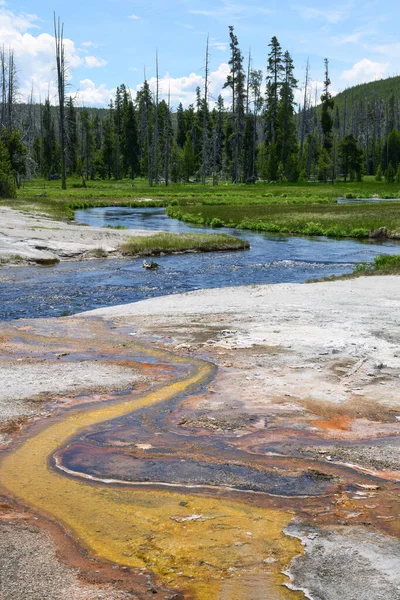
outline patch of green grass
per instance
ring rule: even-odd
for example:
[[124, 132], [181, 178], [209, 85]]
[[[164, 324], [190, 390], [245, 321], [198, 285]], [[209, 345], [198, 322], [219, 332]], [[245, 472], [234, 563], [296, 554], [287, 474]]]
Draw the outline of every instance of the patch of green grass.
[[327, 205], [313, 204], [278, 204], [218, 206], [168, 207], [167, 214], [171, 217], [199, 225], [210, 225], [217, 220], [227, 226], [263, 232], [304, 235], [311, 236], [325, 236], [339, 238], [349, 237], [358, 238], [368, 238], [370, 233], [386, 227], [390, 236], [397, 232], [400, 236], [400, 202], [384, 202], [380, 203], [346, 204], [331, 204]]
[[[392, 230], [398, 230], [397, 219], [393, 215], [386, 219], [387, 213], [380, 218], [378, 212], [383, 210], [381, 202], [370, 209], [373, 213], [363, 220], [364, 205], [342, 208], [335, 213], [337, 197], [368, 198], [376, 195], [382, 198], [400, 198], [400, 185], [377, 182], [372, 177], [360, 182], [340, 182], [333, 184], [310, 183], [288, 184], [271, 184], [259, 181], [255, 185], [233, 184], [221, 181], [219, 185], [213, 186], [210, 181], [203, 185], [199, 184], [171, 183], [167, 188], [164, 184], [149, 186], [146, 179], [100, 180], [88, 181], [83, 188], [81, 178], [67, 178], [67, 190], [61, 190], [61, 182], [36, 179], [25, 182], [16, 199], [0, 201], [0, 205], [10, 206], [31, 212], [48, 215], [58, 220], [73, 220], [75, 210], [96, 207], [118, 206], [133, 207], [170, 207], [180, 212], [182, 218], [196, 224], [217, 227], [226, 225], [262, 231], [314, 235], [324, 234], [333, 237], [367, 237], [367, 231], [384, 226]], [[393, 214], [397, 205], [393, 202]], [[356, 218], [360, 210], [360, 221]]]
[[241, 250], [248, 249], [250, 246], [247, 241], [223, 234], [186, 234], [161, 233], [149, 236], [139, 236], [131, 238], [120, 247], [122, 254], [134, 256], [153, 256], [185, 252], [207, 252], [222, 251]]
[[371, 263], [364, 262], [356, 264], [353, 273], [356, 274], [400, 274], [400, 254], [396, 255], [380, 255], [374, 258], [374, 261]]
[[34, 263], [35, 263], [40, 266], [54, 266], [60, 263], [60, 259], [56, 257], [52, 257], [54, 258], [36, 258], [32, 259]]
[[341, 275], [334, 275], [317, 280], [308, 280], [307, 283], [312, 283], [318, 281], [322, 282], [342, 280], [353, 279], [362, 276], [394, 275], [400, 275], [400, 254], [394, 255], [383, 255], [383, 254], [374, 258], [374, 259], [371, 263], [365, 262], [356, 263], [352, 273]]

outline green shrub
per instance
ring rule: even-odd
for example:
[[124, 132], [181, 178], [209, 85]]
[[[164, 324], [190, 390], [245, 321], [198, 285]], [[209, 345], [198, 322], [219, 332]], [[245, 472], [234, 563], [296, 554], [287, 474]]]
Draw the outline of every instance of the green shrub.
[[8, 149], [2, 140], [0, 143], [0, 198], [16, 198], [17, 190], [15, 180], [12, 171]]
[[368, 230], [364, 228], [354, 228], [356, 229], [352, 229], [350, 233], [350, 237], [358, 238], [361, 239], [369, 237], [369, 230]]
[[394, 268], [400, 270], [400, 255], [380, 255], [374, 259], [374, 265], [377, 270], [384, 269], [390, 269]]
[[210, 222], [210, 226], [213, 228], [219, 228], [224, 226], [224, 221], [221, 219], [217, 217], [214, 217]]
[[312, 222], [306, 224], [306, 225], [301, 231], [302, 235], [313, 236], [317, 236], [324, 235], [324, 230], [321, 224]]

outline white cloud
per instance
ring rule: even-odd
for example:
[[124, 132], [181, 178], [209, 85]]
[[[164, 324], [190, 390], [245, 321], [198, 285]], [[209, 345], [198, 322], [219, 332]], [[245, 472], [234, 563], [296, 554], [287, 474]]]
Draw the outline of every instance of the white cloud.
[[130, 15], [127, 17], [132, 20], [138, 20], [141, 18], [138, 15], [134, 14]]
[[347, 15], [349, 10], [349, 6], [343, 6], [331, 9], [329, 8], [318, 8], [302, 6], [293, 6], [292, 8], [298, 11], [304, 20], [324, 20], [331, 24], [336, 24], [343, 20]]
[[[309, 106], [310, 103], [312, 106], [320, 104], [320, 99], [324, 89], [324, 82], [316, 80], [309, 83], [307, 102]], [[296, 103], [299, 107], [303, 107], [304, 101], [304, 87], [300, 87], [295, 90], [294, 98]], [[331, 86], [329, 88], [329, 92], [333, 97], [337, 95], [338, 90]]]
[[365, 34], [364, 32], [355, 32], [355, 33], [344, 35], [338, 36], [334, 36], [332, 39], [334, 42], [340, 45], [351, 43], [356, 44], [360, 44]]
[[[204, 79], [202, 75], [192, 72], [187, 76], [175, 78], [171, 78], [168, 73], [164, 77], [160, 78], [160, 93], [166, 99], [168, 95], [168, 91], [170, 88], [171, 100], [172, 106], [176, 108], [180, 101], [186, 107], [190, 104], [196, 102], [196, 89], [199, 85], [203, 94]], [[209, 98], [211, 103], [216, 100], [219, 94], [229, 101], [230, 94], [229, 90], [221, 90], [227, 78], [230, 68], [228, 64], [222, 63], [216, 71], [210, 73], [209, 80], [209, 90], [210, 96]], [[151, 89], [155, 90], [157, 78], [153, 77], [148, 80]], [[135, 89], [139, 90], [142, 86], [140, 85]]]
[[188, 11], [190, 14], [224, 19], [240, 19], [252, 17], [259, 15], [270, 15], [274, 13], [274, 11], [265, 7], [262, 3], [258, 4], [244, 3], [236, 3], [231, 0], [220, 0], [219, 3], [208, 9], [193, 9]]
[[389, 57], [398, 59], [400, 52], [400, 42], [395, 42], [395, 43], [379, 45], [374, 47], [373, 50], [378, 53], [383, 54]]
[[[36, 15], [14, 12], [8, 9], [6, 3], [0, 1], [0, 39], [6, 49], [10, 48], [14, 51], [19, 87], [19, 100], [26, 100], [33, 88], [35, 99], [49, 97], [52, 102], [56, 102], [55, 44], [53, 34], [39, 32], [40, 19]], [[105, 61], [89, 56], [82, 58], [73, 40], [66, 37], [64, 41], [65, 53], [65, 59], [68, 71], [68, 78], [70, 82], [72, 70], [82, 66], [103, 66]], [[81, 45], [88, 47], [94, 45], [90, 42], [85, 42]]]
[[91, 47], [94, 48], [98, 48], [99, 45], [90, 41], [85, 41], [81, 43], [81, 46], [87, 48]]
[[221, 42], [217, 40], [211, 40], [209, 46], [211, 47], [209, 48], [214, 48], [219, 51], [225, 51], [228, 49], [229, 45], [229, 43], [227, 42]]
[[107, 65], [108, 63], [106, 60], [92, 56], [85, 56], [84, 60], [86, 64], [89, 68], [102, 67]]
[[175, 24], [180, 26], [186, 29], [194, 29], [194, 26], [190, 24], [179, 22], [181, 21], [175, 21]]
[[75, 95], [78, 103], [85, 106], [106, 106], [109, 102], [109, 101], [115, 94], [116, 89], [109, 89], [105, 83], [98, 86], [90, 79], [85, 79], [80, 81], [80, 86], [78, 91]]
[[347, 86], [350, 86], [377, 80], [381, 79], [388, 76], [390, 67], [389, 63], [385, 63], [375, 62], [365, 58], [355, 64], [352, 68], [344, 71], [340, 77], [341, 80], [345, 82]]

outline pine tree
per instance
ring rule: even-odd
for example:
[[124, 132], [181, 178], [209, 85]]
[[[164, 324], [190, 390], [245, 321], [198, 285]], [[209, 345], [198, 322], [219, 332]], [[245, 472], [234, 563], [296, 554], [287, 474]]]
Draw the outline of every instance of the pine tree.
[[[262, 70], [252, 70], [250, 64], [248, 78], [248, 92], [246, 121], [244, 137], [244, 162], [245, 180], [249, 183], [256, 183], [256, 164], [257, 142], [257, 128], [258, 114], [262, 107], [261, 89], [262, 81]], [[252, 105], [252, 113], [250, 109]]]
[[297, 87], [297, 81], [294, 76], [294, 68], [293, 61], [289, 52], [285, 52], [283, 62], [285, 73], [285, 77], [280, 87], [279, 94], [278, 119], [277, 126], [277, 151], [279, 159], [283, 166], [283, 171], [286, 178], [290, 181], [296, 181], [298, 174], [298, 154], [297, 133], [295, 119], [295, 114], [294, 91]]
[[6, 145], [2, 139], [0, 141], [0, 198], [15, 198], [17, 194], [16, 189], [15, 181], [13, 175], [11, 166], [9, 153]]
[[189, 182], [191, 176], [193, 176], [195, 169], [195, 155], [191, 138], [188, 133], [184, 147], [183, 152], [183, 171], [184, 177], [186, 182]]
[[57, 174], [59, 168], [58, 159], [58, 152], [54, 124], [52, 116], [50, 102], [48, 98], [46, 98], [42, 114], [42, 126], [43, 130], [42, 145], [42, 164], [43, 176], [48, 179]]
[[268, 146], [272, 142], [276, 143], [278, 135], [278, 109], [280, 88], [285, 71], [284, 60], [282, 49], [277, 38], [274, 36], [269, 44], [270, 50], [268, 57], [267, 72], [267, 82], [265, 124], [266, 141]]
[[221, 95], [218, 95], [217, 104], [212, 114], [213, 125], [212, 128], [212, 177], [213, 185], [217, 184], [223, 168], [223, 153], [225, 138], [225, 114], [224, 101]]
[[1, 140], [7, 149], [11, 172], [14, 178], [17, 188], [20, 188], [22, 178], [26, 175], [27, 167], [27, 159], [28, 149], [22, 141], [22, 135], [20, 131], [15, 128], [11, 131], [5, 128], [3, 128]]
[[121, 175], [120, 170], [121, 138], [122, 110], [123, 110], [122, 106], [124, 93], [126, 90], [124, 85], [116, 88], [113, 116], [114, 114], [115, 148], [115, 178], [120, 179]]
[[152, 145], [154, 121], [154, 105], [149, 85], [145, 78], [142, 89], [138, 92], [136, 102], [138, 106], [139, 138], [139, 156], [140, 160], [141, 174], [148, 177], [149, 184], [152, 185], [153, 179], [152, 154]]
[[394, 183], [395, 181], [395, 177], [396, 173], [391, 162], [390, 161], [387, 169], [385, 173], [385, 179], [386, 183]]
[[352, 180], [362, 172], [363, 166], [363, 154], [362, 150], [358, 145], [358, 141], [353, 134], [348, 134], [339, 142], [339, 163], [346, 183], [349, 173]]
[[93, 176], [93, 162], [95, 143], [93, 132], [93, 125], [91, 121], [89, 112], [87, 109], [83, 109], [80, 114], [81, 138], [81, 154], [80, 158], [82, 179], [85, 174], [86, 180]]
[[245, 83], [245, 74], [243, 68], [243, 56], [240, 50], [237, 37], [234, 33], [234, 27], [229, 25], [230, 44], [231, 56], [229, 63], [231, 69], [223, 88], [230, 87], [232, 91], [232, 108], [230, 144], [232, 149], [232, 182], [237, 183], [240, 181], [243, 170], [242, 164], [243, 158], [243, 147], [242, 145], [245, 121], [246, 92]]
[[139, 140], [136, 116], [132, 100], [127, 98], [127, 103], [123, 113], [122, 120], [121, 149], [123, 160], [123, 168], [125, 175], [129, 173], [129, 177], [133, 180], [140, 170], [139, 157]]
[[104, 173], [110, 180], [115, 171], [115, 124], [113, 112], [113, 103], [110, 101], [108, 118], [105, 120], [103, 130], [102, 159]]
[[66, 106], [66, 165], [67, 173], [70, 174], [76, 173], [77, 169], [78, 139], [76, 109], [72, 97], [69, 97]]
[[327, 182], [329, 178], [331, 172], [332, 166], [331, 159], [328, 150], [325, 148], [323, 148], [319, 156], [317, 165], [318, 171], [318, 179]]
[[331, 82], [329, 78], [329, 63], [328, 59], [325, 59], [325, 70], [324, 91], [321, 97], [322, 106], [321, 113], [321, 123], [323, 135], [323, 148], [329, 153], [331, 152], [333, 145], [333, 140], [332, 131], [333, 125], [332, 112], [334, 105], [334, 101], [330, 93], [329, 88]]
[[177, 129], [176, 140], [179, 147], [183, 149], [186, 139], [186, 133], [187, 135], [185, 116], [183, 108], [182, 103], [179, 103], [177, 110], [176, 116], [177, 122]]
[[382, 181], [382, 173], [381, 166], [379, 163], [378, 165], [375, 176], [375, 180], [378, 182]]

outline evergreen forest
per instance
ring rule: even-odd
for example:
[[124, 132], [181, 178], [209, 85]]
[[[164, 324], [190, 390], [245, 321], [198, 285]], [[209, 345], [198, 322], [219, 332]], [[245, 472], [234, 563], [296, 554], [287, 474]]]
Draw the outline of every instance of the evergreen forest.
[[[55, 59], [58, 88], [58, 104], [52, 105], [49, 98], [37, 104], [32, 96], [27, 104], [18, 103], [18, 79], [13, 50], [0, 50], [0, 197], [14, 197], [24, 180], [38, 177], [50, 180], [60, 180], [64, 190], [69, 177], [79, 178], [84, 188], [89, 180], [101, 179], [146, 178], [150, 186], [182, 182], [215, 185], [222, 181], [255, 185], [256, 181], [275, 182], [310, 182], [361, 181], [363, 175], [374, 176], [377, 181], [384, 179], [389, 183], [400, 182], [400, 106], [396, 91], [400, 86], [400, 77], [354, 87], [332, 98], [329, 74], [329, 61], [325, 58], [325, 77], [321, 95], [313, 93], [310, 76], [310, 64], [306, 66], [305, 81], [300, 84], [295, 78], [293, 58], [274, 35], [266, 48], [265, 71], [253, 69], [252, 57], [243, 54], [233, 26], [229, 27], [230, 52], [229, 73], [224, 86], [228, 93], [215, 99], [210, 98], [208, 41], [205, 51], [205, 74], [203, 87], [196, 90], [196, 102], [186, 107], [172, 107], [168, 96], [162, 99], [159, 88], [158, 61], [156, 57], [157, 85], [154, 91], [145, 80], [135, 95], [126, 84], [119, 85], [107, 109], [77, 107], [74, 98], [66, 93], [67, 88], [62, 26], [55, 20]], [[301, 104], [295, 103], [295, 92], [300, 87], [304, 92]]]

